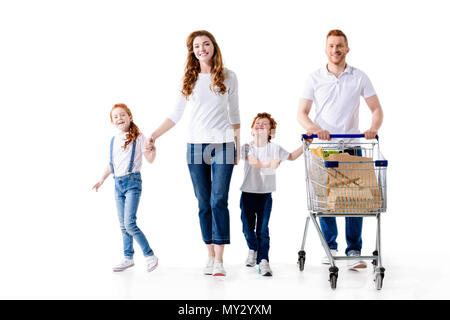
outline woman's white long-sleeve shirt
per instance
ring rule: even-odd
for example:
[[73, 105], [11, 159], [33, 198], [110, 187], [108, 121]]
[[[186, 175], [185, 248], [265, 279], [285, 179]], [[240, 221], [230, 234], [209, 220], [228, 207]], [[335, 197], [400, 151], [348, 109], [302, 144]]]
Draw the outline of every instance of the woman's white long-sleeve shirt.
[[235, 73], [230, 70], [226, 69], [226, 76], [224, 82], [227, 91], [223, 94], [218, 93], [218, 88], [214, 88], [214, 93], [211, 89], [211, 75], [200, 73], [194, 87], [192, 94], [186, 99], [181, 92], [174, 109], [169, 118], [176, 123], [180, 120], [188, 103], [191, 107], [191, 120], [188, 128], [187, 143], [224, 143], [234, 141], [234, 133], [232, 125], [240, 123], [240, 118], [238, 98], [238, 83]]

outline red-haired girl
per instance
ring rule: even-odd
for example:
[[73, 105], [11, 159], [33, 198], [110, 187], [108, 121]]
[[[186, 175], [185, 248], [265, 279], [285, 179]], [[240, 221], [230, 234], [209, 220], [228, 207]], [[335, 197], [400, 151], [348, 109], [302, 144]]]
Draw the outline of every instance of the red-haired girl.
[[113, 173], [115, 182], [115, 196], [120, 226], [122, 232], [123, 240], [124, 257], [122, 261], [112, 269], [116, 272], [122, 271], [134, 265], [133, 254], [134, 256], [133, 239], [139, 244], [146, 259], [147, 271], [152, 271], [158, 266], [158, 260], [150, 246], [143, 232], [137, 227], [136, 220], [136, 216], [142, 189], [142, 183], [140, 171], [142, 164], [142, 154], [150, 164], [154, 161], [156, 154], [156, 149], [152, 143], [145, 147], [145, 137], [141, 134], [139, 129], [133, 121], [132, 113], [128, 107], [124, 104], [115, 104], [110, 113], [110, 119], [114, 126], [119, 130], [118, 134], [113, 137], [110, 144], [110, 161], [104, 173], [99, 182], [94, 185], [93, 189], [98, 190], [108, 176]]

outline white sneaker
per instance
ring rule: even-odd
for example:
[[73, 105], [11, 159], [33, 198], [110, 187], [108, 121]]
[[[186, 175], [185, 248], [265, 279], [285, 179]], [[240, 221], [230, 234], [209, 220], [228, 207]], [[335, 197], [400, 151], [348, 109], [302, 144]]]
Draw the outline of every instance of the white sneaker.
[[257, 253], [256, 251], [250, 249], [248, 253], [248, 256], [245, 263], [247, 267], [254, 267], [256, 265], [256, 261]]
[[116, 272], [120, 272], [125, 270], [133, 266], [134, 266], [134, 261], [135, 260], [131, 259], [124, 258], [119, 264], [113, 267], [113, 271]]
[[226, 276], [226, 272], [223, 266], [223, 262], [215, 261], [214, 260], [213, 270], [212, 274], [214, 275], [212, 276]]
[[[331, 264], [329, 260], [327, 255], [324, 255], [326, 256], [322, 258], [322, 264]], [[332, 256], [336, 256], [337, 254], [337, 250], [333, 249], [330, 249], [331, 254]]]
[[215, 257], [208, 257], [208, 260], [206, 265], [203, 270], [203, 274], [207, 275], [211, 275], [213, 274], [214, 258]]
[[[352, 270], [367, 268], [367, 265], [365, 261], [361, 260], [348, 260], [348, 268]], [[359, 256], [361, 255], [359, 253], [350, 251], [348, 255], [348, 256], [352, 257]]]
[[154, 255], [146, 257], [147, 271], [150, 272], [154, 270], [158, 265], [158, 258]]
[[272, 276], [272, 271], [270, 267], [269, 263], [266, 259], [262, 259], [260, 263], [259, 264], [259, 273], [263, 276]]

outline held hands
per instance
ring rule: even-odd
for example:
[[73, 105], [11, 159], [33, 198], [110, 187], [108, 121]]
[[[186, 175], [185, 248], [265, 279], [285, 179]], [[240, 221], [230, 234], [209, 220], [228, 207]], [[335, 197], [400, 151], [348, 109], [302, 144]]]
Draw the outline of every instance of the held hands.
[[148, 139], [147, 139], [144, 145], [144, 146], [147, 152], [148, 151], [152, 152], [156, 151], [155, 142], [154, 144], [155, 140], [153, 136], [152, 136]]

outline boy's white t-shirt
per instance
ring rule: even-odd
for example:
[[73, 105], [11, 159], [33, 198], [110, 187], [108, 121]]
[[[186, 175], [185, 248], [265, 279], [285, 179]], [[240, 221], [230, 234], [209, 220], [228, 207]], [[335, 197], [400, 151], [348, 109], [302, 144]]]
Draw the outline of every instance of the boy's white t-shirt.
[[[126, 133], [120, 133], [115, 136], [113, 146], [113, 156], [114, 176], [118, 177], [123, 176], [128, 174], [129, 166], [130, 163], [133, 144], [133, 142], [129, 143], [124, 151], [123, 146], [126, 140]], [[142, 156], [145, 151], [145, 147], [144, 144], [146, 140], [144, 135], [140, 134], [136, 140], [136, 146], [133, 165], [132, 169], [132, 173], [140, 172], [142, 165]]]
[[[276, 191], [276, 169], [266, 168], [255, 168], [250, 165], [248, 160], [245, 160], [244, 171], [244, 180], [240, 191], [251, 193], [270, 193]], [[241, 154], [243, 159], [246, 159], [248, 155], [251, 155], [257, 159], [264, 162], [277, 159], [283, 161], [288, 159], [290, 153], [277, 144], [269, 142], [263, 147], [257, 147], [253, 141], [242, 146]]]

